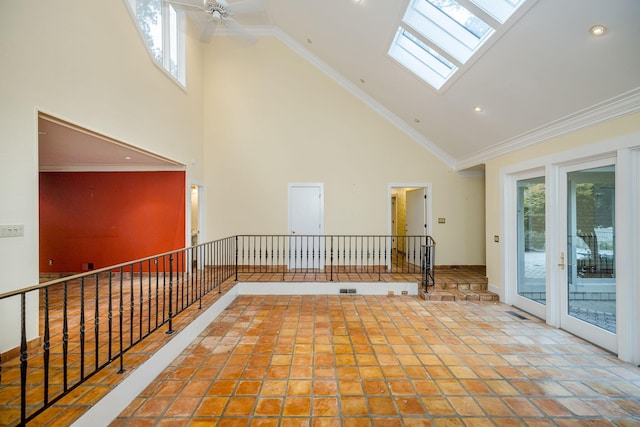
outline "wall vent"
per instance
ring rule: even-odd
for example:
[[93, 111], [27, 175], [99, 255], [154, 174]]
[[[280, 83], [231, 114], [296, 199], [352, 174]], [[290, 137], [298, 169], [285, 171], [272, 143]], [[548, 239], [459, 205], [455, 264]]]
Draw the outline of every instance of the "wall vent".
[[347, 289], [345, 288], [341, 288], [340, 290], [340, 294], [356, 294], [356, 289], [351, 288]]

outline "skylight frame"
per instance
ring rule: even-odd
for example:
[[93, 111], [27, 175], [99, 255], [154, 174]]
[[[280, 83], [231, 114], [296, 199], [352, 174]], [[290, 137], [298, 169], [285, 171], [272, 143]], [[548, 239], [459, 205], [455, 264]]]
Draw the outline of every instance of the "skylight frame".
[[526, 0], [469, 0], [474, 4], [496, 20], [501, 24], [504, 24], [518, 9]]
[[409, 32], [410, 31], [400, 26], [397, 31], [388, 53], [389, 55], [419, 77], [438, 89], [458, 70], [457, 66]]
[[455, 0], [449, 0], [466, 11], [486, 27], [484, 34], [476, 34], [470, 27], [462, 24], [444, 10], [438, 7], [430, 0], [412, 0], [401, 21], [408, 26], [452, 57], [461, 64], [465, 64], [481, 44], [496, 31], [483, 20], [475, 15]]
[[[484, 52], [538, 0], [410, 0], [398, 28], [395, 32], [387, 52], [390, 57], [429, 84], [440, 93], [448, 87], [450, 82], [457, 79], [479, 56], [480, 51]], [[411, 40], [415, 46], [435, 58], [441, 57], [456, 68], [444, 78], [443, 73], [433, 72], [440, 77], [429, 77], [431, 73], [424, 70], [425, 64], [429, 64], [429, 60], [420, 59], [420, 54], [410, 54], [413, 48], [406, 49], [406, 40]], [[399, 37], [402, 31], [409, 37]], [[474, 24], [481, 25], [477, 29]]]

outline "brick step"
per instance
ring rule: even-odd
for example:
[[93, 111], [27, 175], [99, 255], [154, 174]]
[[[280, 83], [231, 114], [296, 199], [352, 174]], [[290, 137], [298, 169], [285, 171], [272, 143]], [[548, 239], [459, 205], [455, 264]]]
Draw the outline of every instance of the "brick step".
[[429, 301], [499, 301], [499, 296], [495, 293], [484, 290], [473, 290], [445, 289], [429, 288], [429, 292], [424, 292], [424, 290], [420, 290], [419, 294], [420, 298]]
[[442, 290], [479, 291], [486, 291], [488, 288], [488, 282], [486, 281], [475, 280], [472, 282], [442, 282], [437, 280], [433, 288], [438, 290]]

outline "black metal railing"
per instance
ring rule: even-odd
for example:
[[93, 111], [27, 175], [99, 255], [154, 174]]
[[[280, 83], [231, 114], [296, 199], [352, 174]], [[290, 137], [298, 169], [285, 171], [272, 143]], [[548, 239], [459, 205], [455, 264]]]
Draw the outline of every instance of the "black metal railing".
[[588, 279], [589, 278], [615, 278], [616, 274], [615, 265], [615, 237], [612, 231], [604, 232], [599, 231], [588, 233], [580, 233], [575, 237], [569, 236], [568, 240], [571, 245], [575, 245], [574, 252], [577, 277]]
[[[10, 412], [14, 412], [15, 423], [22, 426], [111, 363], [119, 363], [119, 372], [125, 371], [125, 353], [159, 328], [166, 327], [166, 334], [174, 333], [173, 318], [197, 302], [202, 309], [202, 297], [215, 290], [220, 290], [220, 285], [235, 274], [235, 237], [211, 242], [85, 273], [65, 277], [25, 289], [0, 295], [0, 302], [8, 304], [10, 299], [19, 299], [20, 317], [15, 326], [20, 329], [19, 358], [0, 362], [0, 406], [5, 413], [3, 419], [11, 419]], [[34, 297], [39, 298], [39, 321], [40, 345], [27, 343], [27, 323], [38, 316], [29, 315], [27, 300]]]
[[[419, 276], [425, 290], [434, 283], [435, 242], [430, 236], [292, 235], [239, 235], [199, 245], [88, 272], [64, 277], [24, 289], [0, 295], [0, 307], [18, 307], [19, 318], [16, 323], [20, 340], [16, 357], [0, 359], [0, 408], [8, 425], [24, 425], [107, 366], [118, 363], [118, 373], [125, 372], [125, 354], [152, 333], [165, 326], [167, 335], [174, 332], [173, 321], [176, 316], [196, 303], [201, 309], [203, 297], [216, 290], [220, 293], [223, 282], [247, 273], [273, 273], [277, 280], [285, 280], [286, 275], [309, 274], [324, 274], [327, 280], [352, 280], [351, 273], [381, 280], [384, 274], [407, 274]], [[28, 342], [27, 325], [38, 318], [38, 338]]]
[[236, 245], [237, 273], [271, 273], [283, 280], [289, 275], [324, 275], [329, 281], [340, 280], [350, 273], [367, 274], [380, 281], [385, 274], [412, 274], [421, 275], [425, 290], [434, 283], [435, 242], [431, 236], [369, 235], [238, 235]]

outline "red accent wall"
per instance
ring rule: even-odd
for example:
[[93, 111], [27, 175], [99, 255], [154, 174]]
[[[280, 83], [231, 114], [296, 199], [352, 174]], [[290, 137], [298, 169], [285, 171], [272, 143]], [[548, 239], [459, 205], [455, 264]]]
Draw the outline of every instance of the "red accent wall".
[[89, 263], [96, 269], [185, 247], [185, 173], [181, 171], [157, 172], [40, 172], [39, 178], [40, 236], [39, 248], [41, 272], [81, 272], [90, 269]]

